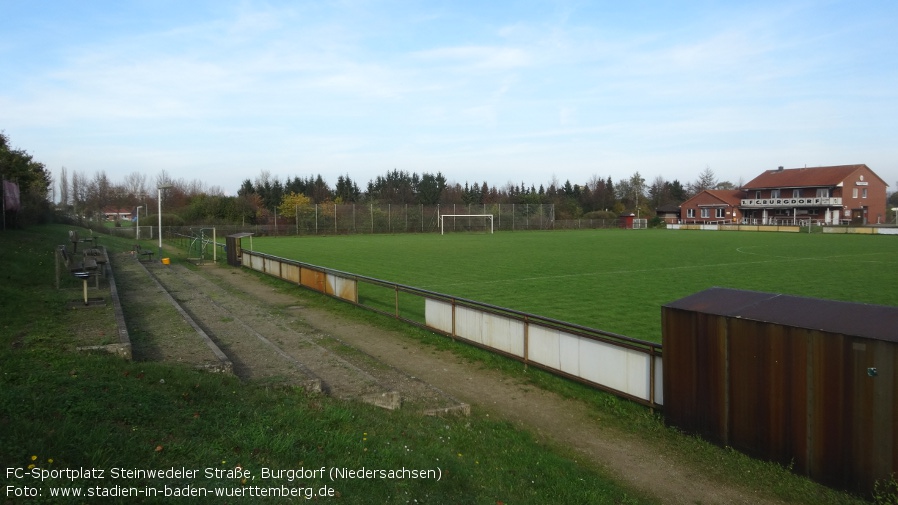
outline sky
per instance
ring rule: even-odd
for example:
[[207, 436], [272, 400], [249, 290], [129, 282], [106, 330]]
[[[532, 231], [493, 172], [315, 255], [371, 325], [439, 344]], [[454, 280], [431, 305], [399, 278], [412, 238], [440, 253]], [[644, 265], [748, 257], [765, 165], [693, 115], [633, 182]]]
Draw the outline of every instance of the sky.
[[53, 172], [104, 173], [115, 183], [138, 171], [154, 185], [160, 172], [235, 194], [241, 183], [266, 173], [281, 180], [320, 174], [333, 187], [339, 175], [348, 175], [361, 186], [388, 171], [443, 173], [450, 182], [486, 183], [501, 188], [511, 184], [585, 183], [595, 176], [620, 181], [637, 172], [650, 184], [656, 177], [690, 183], [709, 167], [720, 181], [747, 182], [767, 169], [866, 163], [896, 191], [898, 165], [898, 2], [888, 1], [512, 1], [256, 1], [252, 0], [42, 1], [0, 0], [0, 125], [13, 147], [24, 149]]

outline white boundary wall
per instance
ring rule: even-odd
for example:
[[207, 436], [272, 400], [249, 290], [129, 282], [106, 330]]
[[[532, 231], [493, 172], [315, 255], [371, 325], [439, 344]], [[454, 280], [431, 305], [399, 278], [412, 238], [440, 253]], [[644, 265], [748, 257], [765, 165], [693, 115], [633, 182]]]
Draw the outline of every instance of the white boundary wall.
[[[661, 345], [627, 338], [533, 315], [520, 313], [471, 301], [433, 298], [446, 296], [403, 286], [402, 291], [423, 300], [425, 320], [423, 326], [442, 333], [515, 358], [541, 368], [583, 381], [601, 389], [654, 406], [663, 404], [663, 375]], [[242, 259], [243, 266], [359, 305], [358, 282], [366, 282], [397, 290], [395, 317], [399, 318], [399, 285], [327, 269], [290, 260], [243, 250]]]
[[691, 224], [669, 223], [665, 228], [673, 230], [692, 230], [715, 231], [749, 231], [772, 232], [788, 232], [797, 233], [801, 231], [800, 226], [788, 225], [750, 225], [728, 224]]
[[[454, 306], [448, 302], [427, 298], [425, 304], [426, 325], [447, 334], [479, 344], [542, 366], [648, 402], [663, 405], [662, 386], [662, 360], [660, 356], [652, 356], [645, 352], [589, 338], [557, 329], [517, 320], [468, 307]], [[654, 372], [654, 392], [652, 388], [652, 372]], [[453, 327], [453, 308], [455, 323]]]
[[[689, 224], [669, 223], [666, 227], [673, 230], [694, 230], [717, 231], [773, 231], [798, 233], [802, 231], [798, 226], [790, 225], [744, 225], [722, 224]], [[823, 233], [838, 234], [867, 234], [890, 235], [898, 235], [898, 227], [887, 227], [883, 226], [871, 227], [831, 226], [822, 226]]]
[[823, 233], [844, 234], [865, 234], [888, 235], [898, 235], [898, 228], [890, 227], [823, 227]]

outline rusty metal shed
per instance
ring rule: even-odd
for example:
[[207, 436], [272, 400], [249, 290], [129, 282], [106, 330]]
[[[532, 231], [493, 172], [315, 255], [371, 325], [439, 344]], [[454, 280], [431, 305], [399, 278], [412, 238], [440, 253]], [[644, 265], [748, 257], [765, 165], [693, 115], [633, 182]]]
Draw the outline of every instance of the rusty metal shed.
[[252, 237], [253, 233], [241, 232], [226, 236], [226, 243], [227, 263], [232, 266], [241, 266], [241, 261], [242, 255], [241, 251], [242, 247], [242, 239], [248, 237]]
[[720, 288], [712, 288], [662, 306], [662, 320], [664, 411], [668, 423], [757, 457], [793, 465], [794, 470], [825, 484], [869, 494], [877, 480], [888, 479], [898, 468], [898, 406], [895, 402], [898, 358], [898, 307], [879, 306]]

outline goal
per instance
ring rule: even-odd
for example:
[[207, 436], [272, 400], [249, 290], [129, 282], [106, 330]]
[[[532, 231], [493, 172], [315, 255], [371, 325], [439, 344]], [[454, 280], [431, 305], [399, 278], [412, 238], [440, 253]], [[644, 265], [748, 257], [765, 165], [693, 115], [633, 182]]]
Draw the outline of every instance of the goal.
[[154, 226], [139, 226], [135, 231], [136, 236], [141, 239], [154, 239]]
[[445, 218], [452, 218], [449, 224], [451, 225], [450, 231], [455, 229], [455, 225], [456, 219], [466, 218], [483, 219], [483, 228], [485, 231], [487, 218], [489, 221], [489, 230], [491, 234], [494, 233], [493, 224], [493, 214], [444, 214], [439, 216], [439, 220], [441, 235], [445, 233], [445, 224], [446, 226]]

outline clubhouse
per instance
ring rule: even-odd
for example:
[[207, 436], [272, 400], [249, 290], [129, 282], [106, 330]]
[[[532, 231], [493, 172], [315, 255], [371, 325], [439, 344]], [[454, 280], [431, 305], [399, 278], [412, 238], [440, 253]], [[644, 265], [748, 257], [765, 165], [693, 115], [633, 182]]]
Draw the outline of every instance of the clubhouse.
[[704, 190], [680, 205], [680, 222], [688, 224], [714, 224], [735, 223], [764, 225], [812, 223], [819, 224], [847, 224], [860, 225], [884, 223], [886, 219], [886, 189], [888, 185], [865, 164], [823, 167], [767, 170], [737, 190]]

